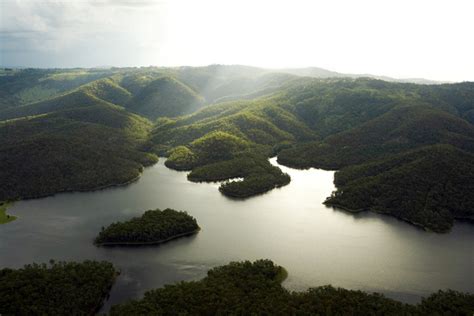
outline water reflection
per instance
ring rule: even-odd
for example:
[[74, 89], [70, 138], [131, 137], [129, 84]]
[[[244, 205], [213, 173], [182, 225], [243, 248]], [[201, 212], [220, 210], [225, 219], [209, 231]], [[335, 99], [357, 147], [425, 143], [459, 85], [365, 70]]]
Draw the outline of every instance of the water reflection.
[[[371, 291], [382, 291], [393, 297], [411, 301], [440, 288], [449, 288], [474, 292], [474, 226], [466, 223], [457, 223], [451, 233], [442, 235], [426, 232], [390, 217], [370, 213], [352, 214], [326, 207], [322, 203], [333, 190], [333, 172], [318, 170], [297, 170], [281, 167], [293, 177], [290, 185], [244, 201], [229, 199], [218, 193], [218, 183], [193, 183], [186, 180], [186, 173], [166, 169], [161, 161], [157, 165], [147, 169], [139, 182], [126, 187], [87, 193], [70, 193], [42, 199], [18, 202], [8, 212], [19, 217], [17, 221], [0, 226], [0, 266], [18, 267], [31, 262], [46, 262], [51, 258], [62, 260], [81, 260], [88, 259], [109, 260], [121, 269], [122, 273], [113, 289], [106, 307], [130, 298], [141, 296], [145, 290], [182, 280], [201, 279], [210, 267], [236, 260], [268, 258], [286, 267], [290, 274], [284, 285], [290, 289], [301, 290], [311, 286], [327, 284]], [[166, 207], [187, 211], [197, 218], [202, 230], [196, 235], [153, 247], [125, 248], [97, 248], [91, 243], [101, 226], [139, 214], [145, 210]]]

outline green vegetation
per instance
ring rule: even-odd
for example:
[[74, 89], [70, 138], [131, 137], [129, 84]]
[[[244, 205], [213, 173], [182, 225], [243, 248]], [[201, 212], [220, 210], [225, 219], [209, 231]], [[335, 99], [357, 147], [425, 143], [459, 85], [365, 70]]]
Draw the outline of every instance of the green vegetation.
[[[464, 100], [459, 94], [474, 97], [474, 86], [470, 84], [427, 86], [386, 82], [372, 79], [328, 79], [324, 80], [304, 79], [295, 79], [287, 82], [276, 94], [251, 100], [240, 100], [212, 105], [190, 115], [172, 120], [161, 120], [152, 132], [152, 141], [156, 144], [154, 148], [159, 153], [169, 155], [166, 165], [179, 170], [194, 170], [188, 177], [193, 181], [219, 181], [247, 175], [247, 181], [235, 181], [219, 188], [223, 194], [241, 196], [234, 192], [245, 192], [242, 197], [280, 186], [268, 172], [261, 172], [253, 179], [260, 185], [252, 185], [244, 160], [254, 161], [255, 153], [261, 153], [260, 161], [272, 154], [278, 154], [278, 162], [293, 167], [301, 168], [316, 167], [327, 169], [336, 169], [383, 159], [428, 145], [449, 144], [468, 152], [474, 152], [474, 128], [466, 119], [474, 107], [474, 102]], [[246, 149], [227, 155], [228, 151], [222, 151], [223, 158], [206, 161], [200, 157], [206, 157], [205, 150], [198, 154], [193, 148], [193, 142], [217, 131], [232, 135], [247, 143]], [[222, 152], [210, 146], [207, 152], [216, 153]], [[262, 184], [262, 190], [254, 189]], [[269, 185], [263, 184], [267, 178]]]
[[392, 156], [386, 159], [341, 169], [335, 176], [335, 183], [338, 189], [325, 203], [354, 211], [370, 210], [381, 213], [388, 214], [435, 232], [448, 232], [452, 226], [454, 219], [474, 219], [474, 155], [464, 152], [449, 145], [435, 145]]
[[[348, 78], [316, 68], [299, 70], [288, 69], [278, 73], [253, 67], [212, 65], [207, 67], [81, 69], [61, 70], [4, 70], [0, 78], [0, 134], [6, 141], [0, 152], [0, 176], [12, 180], [0, 186], [0, 200], [32, 197], [72, 190], [86, 190], [127, 182], [137, 177], [142, 167], [157, 160], [151, 153], [167, 156], [166, 165], [177, 170], [190, 170], [189, 179], [193, 181], [223, 181], [237, 177], [245, 179], [222, 184], [219, 191], [229, 196], [246, 197], [261, 193], [288, 183], [289, 177], [266, 161], [269, 156], [278, 155], [278, 162], [296, 168], [314, 167], [341, 170], [341, 174], [353, 175], [342, 170], [347, 167], [376, 163], [428, 146], [447, 145], [455, 147], [458, 160], [466, 158], [465, 153], [474, 154], [474, 83], [427, 85], [385, 81], [368, 78]], [[393, 205], [378, 201], [373, 190], [368, 190], [365, 208], [397, 216], [437, 231], [445, 231], [459, 215], [441, 215], [434, 225], [405, 214], [430, 214], [422, 206], [424, 187], [412, 187], [419, 195], [409, 195], [412, 200], [403, 205], [400, 199], [393, 199]], [[378, 185], [391, 187], [403, 177], [386, 171], [378, 179]], [[360, 202], [352, 204], [347, 199], [339, 205], [356, 210]], [[148, 117], [153, 123], [130, 112]], [[423, 185], [413, 179], [412, 185]], [[40, 180], [31, 180], [30, 173]], [[432, 175], [437, 170], [425, 170]], [[28, 177], [27, 184], [19, 183]], [[58, 180], [44, 179], [58, 176]]]
[[151, 125], [147, 120], [127, 112], [117, 106], [100, 104], [50, 113], [29, 118], [0, 122], [0, 137], [2, 141], [0, 152], [0, 178], [9, 180], [0, 183], [0, 201], [5, 201], [39, 197], [66, 191], [79, 191], [97, 189], [113, 185], [125, 184], [138, 178], [143, 168], [158, 161], [155, 155], [142, 151], [140, 147], [144, 145]]
[[220, 131], [215, 131], [195, 140], [188, 147], [180, 146], [173, 149], [165, 163], [168, 167], [179, 170], [193, 170], [188, 176], [189, 180], [196, 182], [211, 181], [222, 181], [235, 178], [243, 178], [243, 181], [226, 181], [219, 187], [219, 191], [228, 196], [236, 198], [245, 198], [266, 192], [276, 187], [284, 186], [290, 182], [290, 177], [278, 168], [270, 164], [265, 153], [265, 148], [228, 133]]
[[111, 106], [113, 105], [107, 102], [81, 90], [77, 90], [51, 99], [13, 108], [9, 108], [0, 112], [0, 120], [9, 120], [18, 118], [34, 116], [64, 110], [69, 110], [77, 108], [98, 105]]
[[127, 108], [132, 111], [143, 115], [153, 120], [159, 117], [166, 116], [171, 117], [190, 113], [196, 110], [202, 106], [203, 100], [198, 94], [186, 85], [171, 77], [162, 77], [151, 82], [132, 98], [128, 103]]
[[169, 158], [165, 161], [165, 165], [170, 168], [177, 170], [189, 170], [197, 164], [197, 159], [196, 155], [192, 151], [192, 150], [185, 146], [179, 146], [170, 151]]
[[436, 144], [449, 144], [470, 152], [474, 152], [474, 126], [466, 121], [444, 111], [426, 106], [406, 106], [395, 108], [376, 118], [349, 130], [329, 136], [320, 142], [298, 145], [291, 149], [285, 150], [279, 154], [278, 161], [283, 164], [299, 168], [316, 167], [328, 169], [337, 169], [347, 166], [366, 162], [424, 146]]
[[471, 219], [474, 214], [470, 212], [474, 206], [469, 201], [474, 199], [471, 191], [474, 175], [469, 168], [473, 166], [471, 153], [474, 153], [474, 126], [461, 118], [436, 108], [418, 105], [413, 105], [394, 108], [378, 117], [356, 127], [327, 137], [322, 141], [298, 145], [280, 152], [277, 162], [297, 168], [317, 167], [327, 169], [341, 169], [336, 175], [335, 183], [338, 189], [325, 203], [353, 211], [368, 210], [391, 215], [432, 231], [441, 232], [449, 231], [455, 218]]
[[247, 153], [232, 159], [209, 164], [196, 168], [188, 175], [188, 179], [195, 182], [208, 181], [221, 181], [236, 178], [244, 178], [240, 181], [226, 181], [218, 188], [222, 193], [227, 196], [239, 198], [244, 198], [263, 193], [268, 191], [276, 187], [284, 186], [290, 182], [290, 178], [288, 174], [282, 172], [280, 168], [271, 165], [269, 161], [262, 155]]
[[0, 109], [10, 107], [14, 107], [44, 100], [54, 97], [76, 88], [84, 84], [109, 75], [106, 71], [90, 69], [91, 70], [75, 69], [68, 70], [50, 69], [23, 69], [9, 72], [3, 76], [0, 76]]
[[244, 140], [235, 136], [224, 132], [216, 131], [195, 140], [189, 144], [189, 148], [184, 146], [178, 146], [171, 151], [166, 163], [168, 167], [180, 170], [190, 170], [195, 167], [200, 166], [219, 161], [231, 159], [237, 154], [249, 148], [250, 144]]
[[17, 219], [17, 217], [7, 214], [6, 212], [9, 205], [9, 203], [0, 203], [0, 224], [4, 224], [8, 223]]
[[195, 233], [199, 230], [199, 226], [194, 218], [185, 212], [181, 212], [170, 209], [161, 210], [157, 209], [147, 211], [140, 217], [133, 218], [128, 221], [114, 223], [103, 229], [95, 239], [94, 242], [98, 245], [132, 245], [157, 244], [165, 242], [176, 238]]
[[52, 261], [50, 265], [42, 264], [32, 264], [16, 270], [7, 268], [0, 270], [0, 314], [5, 315], [92, 315], [98, 312], [115, 280], [117, 273], [112, 264], [107, 262], [85, 261], [81, 263], [56, 262]]
[[[418, 305], [409, 305], [387, 298], [381, 294], [336, 288], [329, 285], [312, 288], [303, 292], [291, 292], [282, 287], [281, 283], [287, 276], [286, 270], [269, 260], [258, 260], [254, 262], [235, 262], [211, 269], [205, 278], [199, 281], [181, 282], [146, 292], [142, 299], [129, 301], [112, 307], [109, 315], [295, 315], [460, 315], [470, 316], [474, 310], [474, 295], [451, 290], [439, 291], [423, 299]], [[97, 312], [108, 295], [118, 273], [109, 262], [84, 261], [83, 263], [51, 261], [50, 265], [42, 264], [32, 264], [16, 270], [7, 268], [0, 270], [0, 314], [5, 315], [91, 315]]]
[[234, 262], [227, 265], [211, 269], [206, 277], [200, 281], [182, 282], [147, 292], [143, 299], [113, 306], [109, 315], [365, 315], [471, 315], [474, 310], [474, 295], [451, 291], [440, 291], [428, 297], [416, 306], [404, 304], [375, 293], [370, 294], [362, 292], [333, 287], [328, 285], [309, 289], [304, 292], [290, 292], [281, 286], [286, 271], [269, 260], [258, 260], [252, 263], [248, 261], [242, 262]]

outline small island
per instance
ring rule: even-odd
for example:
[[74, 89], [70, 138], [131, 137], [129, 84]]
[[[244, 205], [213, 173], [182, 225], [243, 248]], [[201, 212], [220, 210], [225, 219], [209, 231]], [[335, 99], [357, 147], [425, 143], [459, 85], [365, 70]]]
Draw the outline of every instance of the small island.
[[198, 232], [200, 228], [197, 223], [196, 219], [185, 212], [171, 209], [159, 210], [159, 209], [146, 211], [141, 217], [135, 217], [125, 222], [117, 222], [112, 224], [105, 228], [103, 226], [99, 235], [95, 238], [94, 243], [99, 246], [138, 245], [148, 245], [159, 244], [181, 237], [190, 235]]

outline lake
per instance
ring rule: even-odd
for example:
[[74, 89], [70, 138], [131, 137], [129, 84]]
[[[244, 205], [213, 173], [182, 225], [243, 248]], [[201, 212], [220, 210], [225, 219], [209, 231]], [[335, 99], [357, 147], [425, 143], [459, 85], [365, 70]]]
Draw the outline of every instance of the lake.
[[[167, 169], [162, 158], [159, 163], [146, 169], [139, 181], [127, 186], [86, 193], [66, 193], [41, 199], [16, 202], [7, 212], [18, 217], [16, 221], [0, 226], [0, 267], [19, 267], [28, 263], [54, 260], [79, 260], [91, 259], [111, 261], [122, 271], [102, 311], [107, 311], [110, 306], [128, 299], [140, 297], [147, 290], [182, 280], [195, 280], [204, 277], [209, 268], [233, 261], [267, 258], [287, 268], [289, 275], [283, 286], [293, 290], [303, 290], [311, 286], [330, 284], [347, 288], [382, 292], [390, 297], [409, 302], [417, 302], [421, 297], [439, 289], [451, 288], [456, 290], [474, 292], [474, 225], [457, 221], [450, 234], [429, 233], [391, 217], [370, 213], [352, 214], [326, 207], [322, 203], [334, 189], [333, 180], [334, 172], [315, 169], [296, 170], [280, 166], [292, 179], [290, 184], [263, 195], [244, 200], [232, 200], [219, 193], [217, 183], [193, 183], [186, 180], [186, 173]], [[186, 211], [195, 217], [202, 229], [198, 234], [161, 245], [133, 248], [97, 248], [91, 242], [102, 226], [142, 214], [144, 210], [167, 207]]]

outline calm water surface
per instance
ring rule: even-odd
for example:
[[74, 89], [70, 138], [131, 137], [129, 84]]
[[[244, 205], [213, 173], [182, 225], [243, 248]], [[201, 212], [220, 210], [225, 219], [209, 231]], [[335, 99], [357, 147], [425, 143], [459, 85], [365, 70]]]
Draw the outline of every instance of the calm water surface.
[[[104, 312], [112, 305], [131, 298], [139, 297], [147, 290], [178, 281], [201, 279], [211, 267], [237, 260], [268, 258], [287, 268], [289, 275], [283, 286], [295, 290], [303, 290], [311, 286], [330, 284], [347, 288], [382, 292], [391, 297], [410, 302], [441, 288], [450, 288], [474, 293], [474, 225], [458, 222], [450, 234], [428, 233], [390, 217], [367, 213], [355, 215], [325, 207], [322, 203], [333, 190], [333, 172], [313, 169], [303, 171], [280, 167], [291, 175], [293, 181], [287, 186], [244, 201], [228, 199], [218, 192], [218, 184], [199, 184], [188, 182], [185, 173], [167, 169], [161, 160], [157, 165], [147, 168], [139, 181], [129, 186], [88, 193], [68, 193], [46, 198], [19, 202], [9, 209], [9, 213], [18, 216], [18, 220], [0, 227], [0, 267], [19, 267], [30, 262], [46, 262], [52, 258], [58, 260], [81, 260], [90, 259], [112, 261], [122, 272], [112, 290], [110, 299], [104, 307]], [[187, 211], [196, 218], [202, 229], [197, 235], [156, 246], [133, 248], [96, 248], [91, 242], [102, 226], [141, 214], [144, 210], [167, 207]]]

